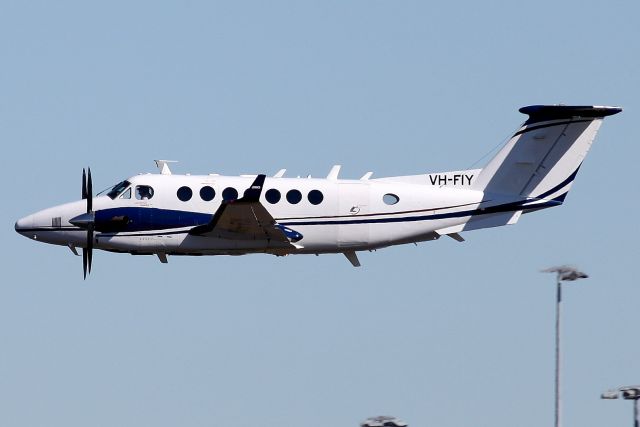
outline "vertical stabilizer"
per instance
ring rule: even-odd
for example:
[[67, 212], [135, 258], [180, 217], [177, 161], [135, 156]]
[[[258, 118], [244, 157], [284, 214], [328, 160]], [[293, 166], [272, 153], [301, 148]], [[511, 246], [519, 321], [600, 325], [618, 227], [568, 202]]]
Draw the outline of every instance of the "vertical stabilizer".
[[529, 118], [481, 172], [473, 184], [472, 188], [493, 194], [500, 194], [525, 198], [552, 199], [562, 202], [571, 186], [581, 164], [590, 148], [604, 117], [616, 114], [623, 110], [617, 107], [595, 106], [536, 105], [520, 108], [520, 112], [529, 115]]

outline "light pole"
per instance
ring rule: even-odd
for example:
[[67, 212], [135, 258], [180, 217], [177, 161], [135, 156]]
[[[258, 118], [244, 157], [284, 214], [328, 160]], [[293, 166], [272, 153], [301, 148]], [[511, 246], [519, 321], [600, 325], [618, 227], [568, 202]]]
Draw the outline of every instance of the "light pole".
[[556, 273], [556, 306], [555, 339], [555, 400], [554, 423], [554, 427], [560, 427], [561, 414], [560, 401], [560, 362], [561, 358], [560, 345], [561, 305], [562, 297], [562, 281], [574, 281], [579, 279], [588, 278], [588, 275], [580, 271], [573, 267], [567, 266], [557, 266], [542, 270], [542, 272]]
[[640, 427], [639, 413], [638, 408], [638, 402], [640, 399], [640, 386], [626, 386], [618, 388], [617, 390], [610, 390], [604, 393], [602, 393], [601, 398], [604, 399], [618, 399], [621, 395], [624, 400], [633, 400], [634, 402], [633, 411], [634, 427]]

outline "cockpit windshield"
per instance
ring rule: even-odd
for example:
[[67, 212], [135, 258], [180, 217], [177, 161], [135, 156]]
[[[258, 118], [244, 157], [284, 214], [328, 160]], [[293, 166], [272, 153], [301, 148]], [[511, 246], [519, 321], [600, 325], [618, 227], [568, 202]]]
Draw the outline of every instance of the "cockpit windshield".
[[[123, 181], [117, 184], [107, 191], [106, 195], [113, 199], [117, 198], [123, 191], [124, 191], [130, 186], [130, 182], [126, 180]], [[100, 193], [101, 194], [105, 192]]]

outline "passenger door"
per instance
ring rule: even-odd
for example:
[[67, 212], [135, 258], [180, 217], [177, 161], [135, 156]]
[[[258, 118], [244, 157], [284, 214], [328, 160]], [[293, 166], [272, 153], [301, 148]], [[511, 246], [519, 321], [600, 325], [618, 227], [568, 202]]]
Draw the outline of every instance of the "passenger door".
[[368, 183], [364, 182], [347, 182], [338, 184], [339, 210], [339, 219], [342, 223], [338, 227], [338, 247], [343, 248], [355, 248], [368, 245], [369, 239], [369, 223], [365, 222], [368, 218], [362, 216], [370, 213], [370, 188]]

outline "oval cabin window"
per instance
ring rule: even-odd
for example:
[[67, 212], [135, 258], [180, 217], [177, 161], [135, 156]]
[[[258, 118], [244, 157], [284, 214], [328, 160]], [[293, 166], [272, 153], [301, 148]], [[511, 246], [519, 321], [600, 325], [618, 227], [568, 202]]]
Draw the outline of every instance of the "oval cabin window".
[[308, 194], [308, 199], [311, 204], [316, 205], [322, 203], [323, 199], [323, 193], [318, 190], [311, 190]]
[[388, 193], [383, 196], [383, 200], [385, 204], [390, 205], [394, 205], [398, 203], [399, 202], [399, 198], [397, 195], [390, 193]]
[[287, 201], [292, 204], [296, 204], [300, 202], [302, 198], [302, 193], [298, 190], [294, 189], [287, 192], [286, 197]]
[[178, 188], [177, 195], [178, 199], [184, 202], [185, 202], [191, 199], [192, 195], [192, 191], [189, 187], [185, 186]]
[[281, 193], [276, 189], [270, 189], [265, 193], [265, 197], [268, 202], [272, 204], [275, 204], [279, 202], [281, 198]]
[[200, 196], [202, 200], [207, 201], [212, 201], [215, 196], [215, 190], [210, 186], [205, 186], [200, 189]]
[[228, 201], [233, 200], [237, 200], [238, 196], [238, 192], [235, 188], [231, 187], [228, 187], [223, 190], [222, 194], [223, 200]]

